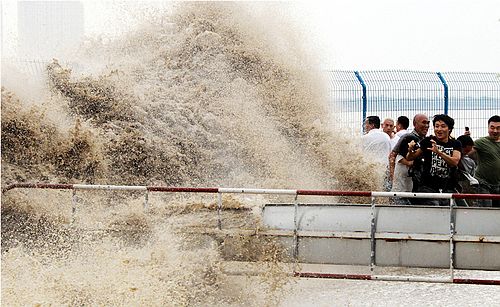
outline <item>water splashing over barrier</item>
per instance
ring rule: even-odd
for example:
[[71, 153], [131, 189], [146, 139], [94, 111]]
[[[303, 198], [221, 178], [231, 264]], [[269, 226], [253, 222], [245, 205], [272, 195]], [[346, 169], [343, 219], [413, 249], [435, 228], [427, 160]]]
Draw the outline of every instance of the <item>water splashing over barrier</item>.
[[[357, 142], [335, 124], [326, 111], [326, 87], [304, 51], [308, 49], [286, 23], [267, 26], [269, 20], [257, 18], [248, 7], [229, 3], [182, 4], [173, 14], [157, 15], [122, 36], [107, 40], [90, 41], [78, 56], [68, 61], [52, 61], [47, 67], [46, 87], [34, 94], [23, 84], [2, 88], [2, 188], [16, 182], [60, 182], [63, 186], [79, 184], [177, 186], [265, 186], [270, 188], [300, 186], [307, 189], [376, 190], [381, 186], [383, 171], [360, 152]], [[222, 206], [205, 196], [168, 196], [148, 195], [148, 214], [143, 213], [144, 195], [132, 192], [127, 196], [107, 191], [80, 191], [75, 195], [67, 191], [52, 191], [40, 194], [23, 191], [12, 191], [2, 197], [2, 303], [6, 305], [181, 305], [277, 305], [290, 281], [290, 270], [279, 265], [286, 260], [287, 249], [278, 242], [256, 235], [262, 226], [258, 212], [263, 204], [274, 199], [268, 195], [255, 200], [243, 197], [221, 198]], [[266, 286], [257, 293], [242, 288], [222, 272], [221, 264], [228, 259], [256, 261], [261, 267], [257, 284]], [[224, 223], [252, 230], [254, 235], [226, 236], [195, 235], [177, 230], [185, 226], [203, 228], [217, 226], [217, 210], [221, 207], [234, 209], [224, 211]], [[78, 210], [74, 220], [67, 199], [76, 202]], [[2, 71], [2, 81], [13, 76]], [[282, 44], [269, 44], [278, 39]]]

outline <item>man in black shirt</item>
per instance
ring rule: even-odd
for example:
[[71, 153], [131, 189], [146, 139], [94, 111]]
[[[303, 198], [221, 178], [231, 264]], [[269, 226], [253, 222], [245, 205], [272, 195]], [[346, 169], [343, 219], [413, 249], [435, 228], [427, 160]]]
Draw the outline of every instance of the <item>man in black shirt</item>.
[[[450, 138], [450, 133], [453, 131], [454, 121], [450, 116], [443, 114], [434, 116], [433, 121], [434, 131], [435, 135], [424, 138], [419, 144], [412, 140], [408, 145], [408, 149], [407, 160], [412, 161], [420, 157], [423, 157], [422, 177], [419, 185], [413, 188], [412, 192], [439, 193], [453, 193], [455, 182], [453, 179], [453, 173], [456, 169], [461, 157], [461, 143], [454, 139]], [[423, 199], [422, 204], [441, 205], [448, 205], [450, 200], [429, 199]]]

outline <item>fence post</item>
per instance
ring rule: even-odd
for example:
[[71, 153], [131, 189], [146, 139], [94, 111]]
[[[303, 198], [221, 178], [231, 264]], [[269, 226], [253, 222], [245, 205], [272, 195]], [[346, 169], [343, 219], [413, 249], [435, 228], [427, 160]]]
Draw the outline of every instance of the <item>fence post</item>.
[[[362, 87], [362, 98], [363, 102], [362, 119], [362, 123], [365, 120], [367, 111], [367, 90], [366, 85], [364, 81], [359, 73], [359, 71], [354, 71], [354, 73], [356, 77], [360, 83]], [[364, 131], [363, 132], [364, 129], [362, 125], [362, 127], [362, 134]]]
[[437, 74], [439, 78], [443, 85], [444, 89], [444, 114], [448, 115], [448, 101], [449, 97], [448, 92], [448, 86], [446, 81], [442, 75], [441, 72], [437, 72]]

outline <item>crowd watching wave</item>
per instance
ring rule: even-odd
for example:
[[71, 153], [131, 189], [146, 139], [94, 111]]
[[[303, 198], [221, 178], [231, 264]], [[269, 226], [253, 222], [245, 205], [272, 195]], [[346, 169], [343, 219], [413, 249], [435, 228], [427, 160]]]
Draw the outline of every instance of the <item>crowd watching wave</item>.
[[[430, 120], [426, 114], [416, 114], [413, 119], [413, 130], [409, 130], [409, 118], [405, 116], [398, 117], [395, 124], [393, 119], [387, 117], [382, 123], [378, 116], [369, 116], [365, 119], [364, 128], [365, 133], [362, 138], [364, 151], [375, 157], [377, 162], [386, 169], [385, 190], [395, 192], [444, 193], [500, 194], [500, 116], [495, 115], [488, 119], [488, 135], [474, 141], [470, 135], [470, 131], [467, 126], [462, 134], [455, 138], [452, 133], [455, 127], [455, 122], [453, 118], [445, 114], [434, 115]], [[398, 198], [393, 201], [399, 205], [449, 205], [449, 200], [439, 199]], [[471, 199], [469, 200], [456, 200], [459, 206], [500, 207], [500, 201], [488, 199]], [[431, 124], [433, 125], [433, 134], [427, 135]]]

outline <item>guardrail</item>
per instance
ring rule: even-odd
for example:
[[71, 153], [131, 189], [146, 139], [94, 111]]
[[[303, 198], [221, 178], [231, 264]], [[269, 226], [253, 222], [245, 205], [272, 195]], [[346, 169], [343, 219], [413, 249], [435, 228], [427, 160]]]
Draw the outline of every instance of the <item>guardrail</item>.
[[264, 194], [287, 195], [295, 196], [294, 227], [293, 235], [294, 249], [293, 254], [297, 259], [298, 247], [298, 226], [297, 213], [299, 205], [297, 200], [299, 195], [310, 196], [343, 196], [366, 197], [371, 198], [371, 225], [370, 240], [371, 244], [370, 269], [372, 273], [375, 265], [376, 218], [375, 207], [375, 198], [380, 197], [431, 198], [450, 199], [449, 241], [450, 245], [449, 262], [450, 278], [429, 278], [401, 276], [382, 276], [370, 274], [331, 274], [304, 272], [294, 272], [294, 276], [303, 277], [315, 277], [349, 279], [381, 280], [394, 281], [411, 281], [434, 282], [489, 284], [500, 285], [500, 280], [460, 279], [454, 278], [454, 236], [455, 232], [454, 199], [500, 199], [500, 194], [471, 194], [449, 193], [422, 193], [400, 192], [356, 191], [287, 189], [228, 188], [212, 187], [183, 187], [147, 186], [99, 185], [71, 184], [31, 183], [16, 183], [7, 186], [3, 189], [2, 194], [14, 189], [48, 189], [73, 190], [72, 205], [72, 215], [76, 214], [76, 191], [81, 190], [137, 191], [145, 192], [144, 210], [148, 210], [148, 193], [153, 192], [182, 193], [209, 193], [218, 194], [217, 219], [217, 230], [222, 230], [221, 212], [222, 208], [222, 194]]

